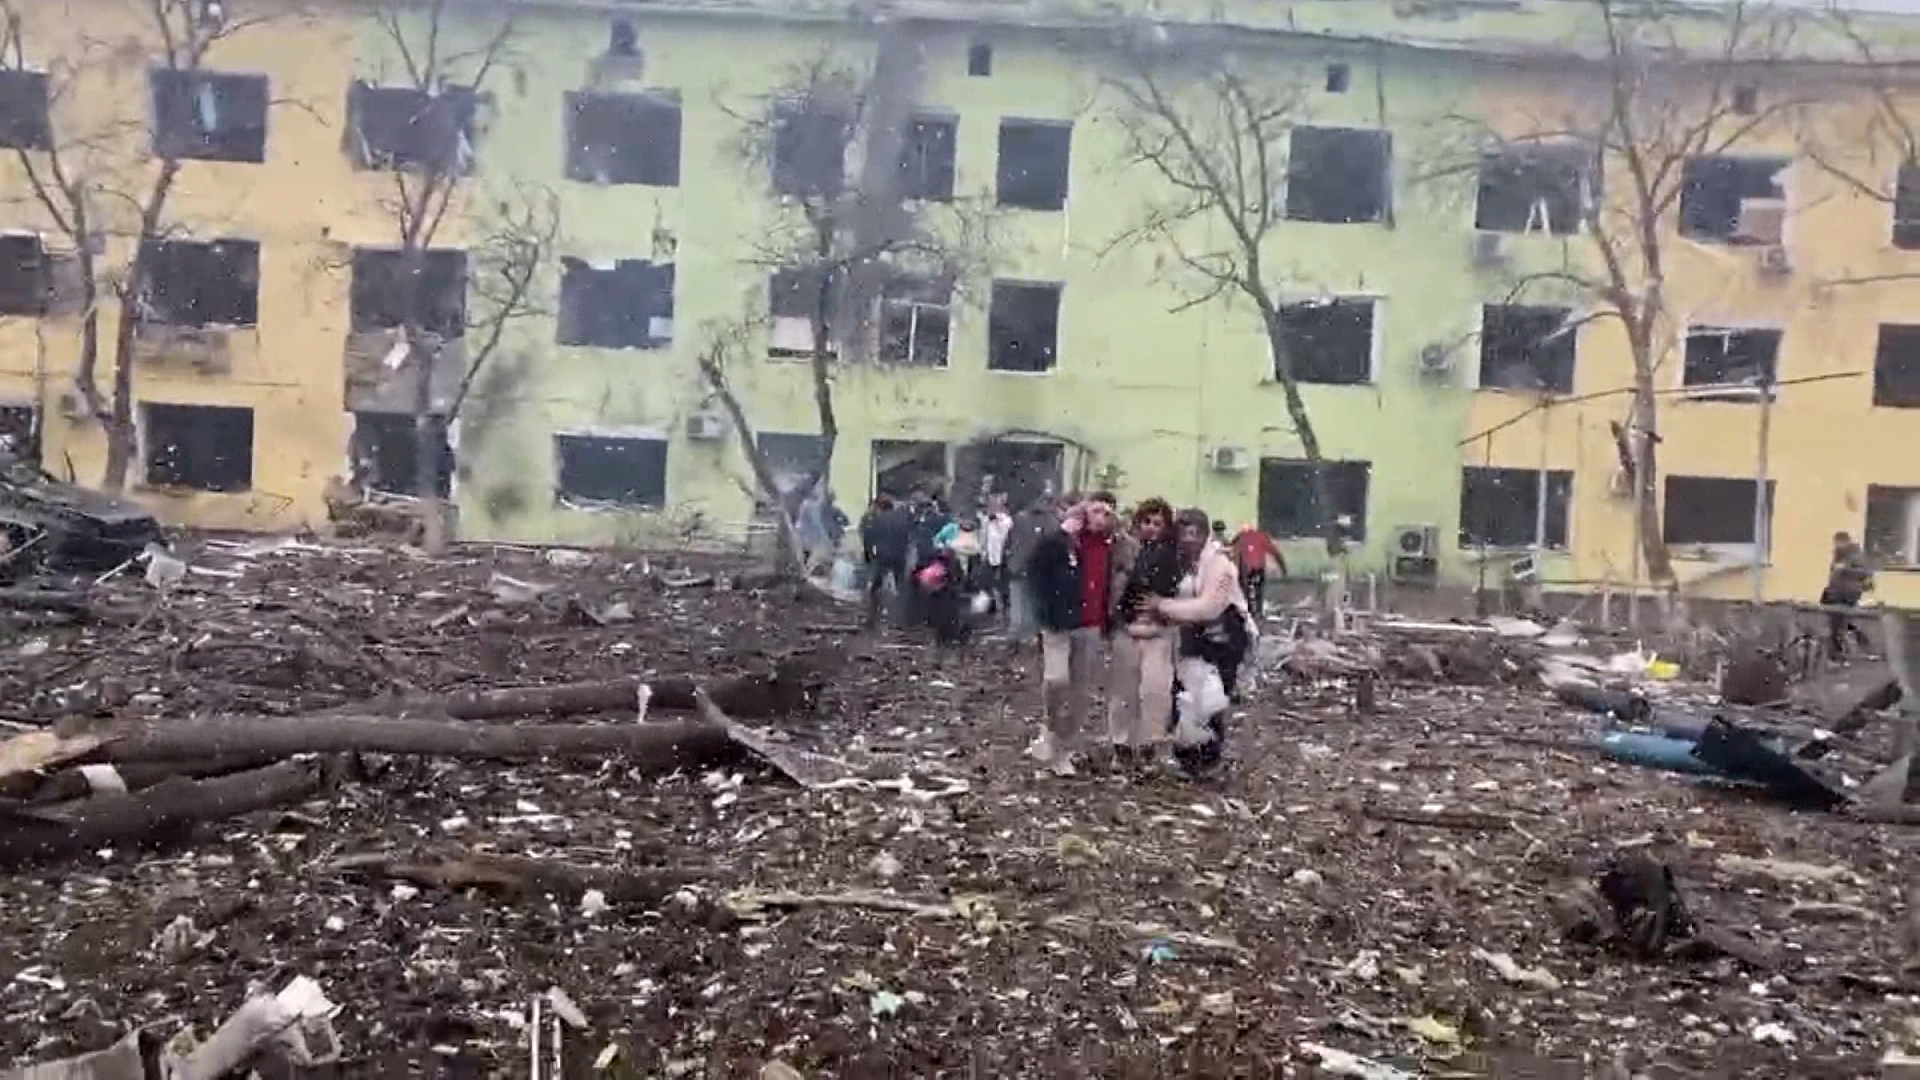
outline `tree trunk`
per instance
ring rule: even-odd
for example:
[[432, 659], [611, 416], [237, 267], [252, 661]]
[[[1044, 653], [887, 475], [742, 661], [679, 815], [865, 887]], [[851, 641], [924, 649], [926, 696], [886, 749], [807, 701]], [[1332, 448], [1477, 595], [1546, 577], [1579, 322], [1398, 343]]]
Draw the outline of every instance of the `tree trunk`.
[[1635, 451], [1634, 497], [1638, 500], [1639, 542], [1650, 582], [1671, 590], [1674, 583], [1674, 575], [1662, 525], [1657, 424], [1657, 399], [1650, 362], [1636, 363], [1632, 438]]
[[113, 384], [108, 417], [103, 424], [107, 453], [102, 484], [107, 491], [124, 491], [136, 448], [136, 431], [133, 419], [133, 404], [137, 317], [135, 291], [142, 276], [138, 268], [129, 274], [129, 287], [122, 297], [116, 319]]
[[[638, 678], [471, 691], [452, 694], [434, 703], [421, 702], [422, 709], [434, 709], [456, 719], [493, 719], [541, 716], [558, 716], [637, 711], [640, 687], [649, 688], [648, 710], [691, 712], [698, 711], [697, 684], [685, 676], [650, 680]], [[709, 698], [725, 713], [735, 718], [765, 719], [807, 711], [817, 690], [817, 679], [804, 662], [791, 660], [778, 664], [771, 676], [747, 675], [722, 680], [712, 685]]]
[[[444, 555], [450, 539], [448, 509], [440, 491], [442, 423], [433, 410], [433, 376], [439, 359], [438, 349], [417, 322], [410, 320], [404, 329], [410, 363], [416, 364], [413, 409], [414, 433], [414, 474], [411, 480], [421, 527], [421, 546], [430, 555]], [[418, 284], [410, 285], [409, 310], [418, 303]], [[408, 278], [416, 279], [420, 271], [416, 266]]]
[[1292, 373], [1290, 358], [1285, 355], [1279, 312], [1263, 300], [1261, 309], [1276, 379], [1281, 385], [1288, 415], [1298, 437], [1309, 468], [1309, 481], [1316, 518], [1315, 529], [1324, 539], [1327, 552], [1335, 557], [1345, 552], [1346, 544], [1332, 501], [1326, 477], [1321, 447], [1298, 384]]

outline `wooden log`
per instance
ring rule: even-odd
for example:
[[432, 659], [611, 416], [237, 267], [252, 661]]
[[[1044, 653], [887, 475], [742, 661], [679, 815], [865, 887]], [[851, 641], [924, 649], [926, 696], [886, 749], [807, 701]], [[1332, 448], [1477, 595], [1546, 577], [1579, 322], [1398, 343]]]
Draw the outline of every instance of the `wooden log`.
[[656, 907], [681, 887], [700, 879], [696, 872], [682, 868], [623, 868], [580, 865], [563, 861], [501, 855], [481, 852], [465, 852], [452, 857], [411, 860], [382, 854], [349, 856], [332, 863], [335, 870], [398, 879], [429, 888], [452, 890], [473, 888], [514, 898], [546, 896], [568, 901], [579, 901], [589, 891], [600, 891], [609, 902]]
[[[445, 715], [460, 719], [496, 719], [516, 717], [587, 715], [610, 712], [637, 712], [641, 684], [649, 686], [648, 709], [670, 712], [699, 712], [699, 682], [689, 677], [667, 677], [651, 680], [629, 678], [601, 681], [465, 691], [404, 706], [400, 711], [414, 715]], [[726, 714], [738, 719], [767, 719], [811, 710], [822, 682], [817, 665], [806, 658], [787, 658], [777, 663], [770, 674], [749, 674], [721, 680], [708, 688], [708, 695]]]

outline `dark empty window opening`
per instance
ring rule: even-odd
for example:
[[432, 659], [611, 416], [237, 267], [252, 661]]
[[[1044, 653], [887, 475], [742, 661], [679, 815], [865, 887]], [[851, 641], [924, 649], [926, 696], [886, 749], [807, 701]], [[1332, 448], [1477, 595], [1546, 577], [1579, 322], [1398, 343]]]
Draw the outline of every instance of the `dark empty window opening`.
[[568, 503], [603, 504], [650, 509], [663, 507], [666, 502], [668, 444], [664, 439], [575, 435], [555, 435], [554, 440], [558, 463], [558, 499]]
[[1756, 87], [1748, 85], [1741, 85], [1733, 88], [1730, 105], [1733, 112], [1740, 115], [1753, 115], [1758, 112], [1758, 91]]
[[602, 184], [674, 187], [679, 185], [682, 126], [682, 107], [676, 96], [662, 93], [612, 94], [578, 92], [566, 94], [567, 114], [566, 172], [569, 179]]
[[[416, 464], [418, 460], [419, 438], [414, 417], [409, 413], [355, 412], [350, 451], [355, 485], [366, 490], [397, 494], [417, 494]], [[456, 458], [449, 442], [444, 421], [435, 416], [431, 421], [435, 456], [438, 462], [435, 474], [435, 493], [442, 498], [451, 497]]]
[[640, 54], [637, 31], [631, 20], [623, 18], [617, 18], [611, 21], [607, 54], [618, 57], [636, 57]]
[[141, 323], [182, 327], [255, 326], [258, 320], [259, 243], [249, 240], [186, 241], [182, 240], [150, 240], [143, 243], [139, 255], [143, 281], [137, 310]]
[[1782, 334], [1778, 329], [1765, 329], [1696, 327], [1689, 329], [1685, 343], [1682, 384], [1686, 387], [1726, 388], [1727, 394], [1691, 394], [1694, 399], [1722, 397], [1738, 400], [1755, 400], [1760, 393], [1771, 394], [1776, 380], [1776, 365]]
[[945, 442], [875, 439], [869, 443], [874, 495], [887, 495], [897, 499], [906, 498], [915, 487], [930, 491], [944, 491], [949, 473], [949, 447]]
[[254, 439], [254, 414], [250, 408], [190, 405], [146, 404], [141, 409], [146, 484], [154, 487], [186, 489], [213, 492], [239, 492], [251, 489]]
[[955, 148], [957, 125], [955, 119], [943, 117], [916, 117], [907, 124], [902, 143], [900, 166], [900, 193], [903, 198], [943, 202], [952, 200], [955, 180]]
[[260, 75], [158, 69], [150, 73], [153, 113], [153, 152], [158, 158], [257, 163], [265, 160], [269, 91], [268, 77]]
[[1062, 210], [1068, 201], [1072, 127], [1070, 123], [1002, 120], [998, 134], [997, 199], [1000, 206], [1043, 211]]
[[1062, 489], [1065, 453], [1062, 444], [1037, 439], [1015, 438], [995, 438], [963, 444], [954, 450], [952, 501], [962, 506], [984, 505], [990, 494], [1005, 494], [1009, 508], [1028, 507], [1041, 497], [1058, 495]]
[[353, 255], [350, 297], [353, 332], [400, 329], [406, 327], [409, 293], [413, 294], [412, 303], [419, 328], [448, 340], [464, 337], [466, 329], [466, 253], [459, 250], [438, 249], [421, 252], [418, 284], [409, 290], [407, 261], [402, 251], [382, 248], [356, 248]]
[[1486, 305], [1483, 310], [1480, 344], [1480, 387], [1565, 394], [1572, 391], [1576, 352], [1576, 330], [1570, 323], [1572, 312], [1567, 308], [1511, 305]]
[[576, 259], [564, 259], [556, 340], [561, 345], [645, 349], [664, 348], [672, 342], [673, 328], [675, 267], [671, 264], [656, 265], [646, 260], [620, 260], [610, 269], [598, 269]]
[[1287, 171], [1286, 216], [1291, 220], [1327, 223], [1364, 223], [1385, 221], [1390, 213], [1390, 178], [1391, 138], [1388, 132], [1359, 129], [1296, 127], [1292, 132]]
[[1326, 66], [1324, 86], [1327, 92], [1332, 93], [1344, 94], [1350, 89], [1351, 79], [1350, 67], [1345, 63], [1331, 63]]
[[[1568, 544], [1570, 510], [1573, 473], [1565, 470], [1540, 471], [1514, 468], [1466, 467], [1462, 474], [1459, 543], [1462, 549], [1488, 547], [1511, 548], [1540, 546], [1563, 550]], [[1542, 494], [1546, 497], [1544, 524], [1540, 515]]]
[[881, 301], [880, 358], [887, 362], [912, 366], [945, 367], [949, 358], [951, 284], [947, 282], [928, 282], [909, 279], [897, 279], [884, 286]]
[[1298, 382], [1344, 385], [1364, 384], [1371, 380], [1372, 370], [1374, 303], [1371, 299], [1339, 299], [1288, 304], [1280, 310], [1283, 357]]
[[29, 233], [0, 233], [0, 315], [35, 317], [46, 314], [51, 296], [51, 270], [48, 253], [40, 236]]
[[989, 370], [1005, 372], [1036, 373], [1051, 371], [1057, 363], [1058, 330], [1061, 290], [1059, 284], [1028, 284], [995, 282], [992, 288], [989, 322]]
[[[1258, 497], [1259, 520], [1261, 529], [1276, 538], [1297, 539], [1324, 537], [1323, 517], [1315, 496], [1311, 465], [1305, 461], [1269, 458], [1261, 460]], [[1322, 461], [1321, 466], [1330, 503], [1330, 516], [1340, 522], [1343, 536], [1355, 542], [1364, 542], [1371, 464], [1363, 461]]]
[[832, 316], [838, 301], [837, 276], [827, 283], [826, 296], [822, 295], [821, 272], [814, 268], [777, 270], [769, 280], [769, 311], [771, 322], [768, 356], [778, 358], [811, 358], [815, 349], [815, 320], [821, 322], [825, 337], [825, 352], [829, 355], [837, 355], [837, 345], [833, 335]]
[[1874, 366], [1873, 403], [1876, 407], [1920, 408], [1920, 325], [1886, 325], [1880, 325]]
[[0, 71], [0, 148], [36, 150], [49, 150], [52, 146], [49, 101], [48, 76], [44, 73], [14, 69]]
[[[1755, 544], [1754, 519], [1757, 485], [1754, 479], [1669, 475], [1665, 480], [1664, 509], [1664, 539], [1672, 545], [1727, 546]], [[1767, 513], [1769, 530], [1775, 491], [1775, 484], [1769, 480], [1767, 488]]]
[[1599, 175], [1597, 159], [1589, 147], [1571, 143], [1539, 144], [1509, 148], [1482, 156], [1479, 169], [1475, 227], [1482, 230], [1515, 233], [1540, 233], [1564, 236], [1579, 231], [1596, 199]]
[[1681, 235], [1697, 240], [1745, 244], [1780, 244], [1785, 212], [1785, 192], [1780, 179], [1791, 162], [1785, 158], [1705, 156], [1686, 160], [1679, 209]]
[[847, 114], [815, 102], [787, 102], [776, 107], [773, 116], [772, 180], [776, 193], [804, 198], [832, 197], [844, 189], [847, 151], [853, 139], [853, 122]]
[[1867, 490], [1866, 520], [1862, 543], [1870, 557], [1880, 565], [1908, 568], [1920, 567], [1920, 488], [1870, 485]]
[[41, 461], [41, 430], [39, 409], [30, 404], [0, 404], [0, 458], [36, 462]]
[[1906, 162], [1898, 169], [1893, 202], [1893, 224], [1892, 241], [1895, 248], [1903, 250], [1920, 249], [1920, 163]]
[[[757, 445], [778, 490], [783, 497], [794, 492], [807, 475], [818, 467], [824, 446], [822, 437], [816, 434], [760, 432], [757, 437]], [[764, 512], [772, 507], [767, 506], [764, 492], [756, 492], [757, 508]]]
[[363, 82], [354, 82], [349, 93], [349, 147], [357, 164], [374, 169], [414, 169], [464, 175], [472, 166], [474, 155], [474, 135], [478, 98], [472, 88], [450, 85], [433, 94], [411, 87], [379, 87]]
[[975, 41], [969, 45], [967, 55], [967, 72], [970, 77], [988, 77], [992, 75], [994, 58], [992, 46], [988, 43]]

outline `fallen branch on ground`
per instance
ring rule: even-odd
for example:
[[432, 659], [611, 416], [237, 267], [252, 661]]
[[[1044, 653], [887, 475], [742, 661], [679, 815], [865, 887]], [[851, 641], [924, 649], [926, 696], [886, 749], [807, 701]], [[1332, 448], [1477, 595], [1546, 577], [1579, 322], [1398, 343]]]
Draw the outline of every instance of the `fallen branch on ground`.
[[396, 879], [429, 888], [452, 891], [473, 888], [510, 897], [547, 896], [577, 902], [590, 891], [600, 891], [609, 902], [657, 907], [677, 890], [699, 879], [693, 870], [669, 868], [626, 869], [584, 866], [562, 861], [471, 852], [457, 856], [415, 862], [378, 853], [348, 856], [332, 862], [331, 869], [347, 873], [362, 873]]
[[1429, 810], [1368, 804], [1362, 808], [1365, 816], [1376, 820], [1428, 827], [1471, 830], [1505, 830], [1513, 827], [1512, 818], [1488, 812], [1464, 810]]

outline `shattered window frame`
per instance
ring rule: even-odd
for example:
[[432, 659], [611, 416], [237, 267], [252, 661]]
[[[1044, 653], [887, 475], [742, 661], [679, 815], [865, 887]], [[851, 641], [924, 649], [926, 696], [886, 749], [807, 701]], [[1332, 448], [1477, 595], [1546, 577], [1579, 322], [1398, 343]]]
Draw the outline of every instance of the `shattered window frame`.
[[646, 259], [620, 259], [610, 268], [597, 267], [576, 257], [563, 257], [558, 311], [555, 321], [555, 343], [563, 346], [621, 350], [660, 350], [672, 347], [677, 264], [655, 263]]
[[[996, 203], [999, 207], [1040, 212], [1061, 212], [1071, 199], [1071, 178], [1074, 125], [1072, 121], [1003, 117], [999, 123], [996, 146]], [[1024, 155], [1032, 155], [1032, 160], [1023, 165], [1018, 161]]]
[[[137, 321], [142, 325], [190, 328], [257, 328], [259, 321], [260, 270], [261, 241], [245, 238], [221, 238], [213, 239], [159, 238], [143, 240], [139, 257], [142, 273], [140, 294], [136, 304]], [[218, 278], [207, 269], [213, 262], [234, 267], [233, 277], [246, 281], [228, 295], [209, 286]], [[209, 300], [224, 295], [231, 303], [216, 307]]]
[[[555, 466], [555, 504], [580, 509], [660, 510], [667, 506], [669, 440], [661, 436], [608, 435], [585, 432], [555, 432], [552, 437]], [[607, 482], [582, 485], [584, 471], [599, 471], [595, 480]], [[588, 462], [575, 453], [597, 453], [608, 460]], [[599, 470], [588, 470], [589, 465], [597, 465]]]
[[37, 403], [12, 399], [0, 400], [0, 456], [20, 461], [37, 462], [42, 461], [44, 428], [43, 412]]
[[[571, 180], [608, 186], [680, 187], [685, 114], [677, 90], [653, 90], [634, 92], [570, 91], [564, 95], [565, 176]], [[651, 134], [631, 140], [612, 138], [603, 141], [581, 142], [583, 127], [589, 135], [630, 134], [634, 129]]]
[[[416, 419], [411, 413], [358, 410], [350, 413], [353, 423], [349, 444], [354, 483], [367, 490], [389, 494], [413, 496], [418, 443]], [[452, 498], [457, 459], [450, 437], [450, 427], [441, 416], [434, 416], [429, 419], [437, 429], [440, 461], [436, 479], [436, 496], [443, 498]], [[393, 472], [402, 478], [396, 483], [388, 479]]]
[[[824, 439], [820, 434], [762, 431], [756, 437], [757, 448], [783, 497], [791, 495], [798, 480], [817, 465], [824, 452]], [[764, 513], [773, 509], [764, 492], [755, 490], [756, 511]], [[823, 475], [819, 483], [824, 484], [827, 478]]]
[[1872, 404], [1875, 408], [1920, 409], [1920, 324], [1883, 323], [1878, 326], [1873, 369]]
[[1862, 544], [1877, 566], [1897, 569], [1920, 569], [1920, 486], [1870, 484], [1867, 489]]
[[[1394, 209], [1393, 145], [1392, 132], [1381, 129], [1301, 125], [1290, 130], [1286, 172], [1285, 217], [1292, 222], [1327, 224], [1383, 224], [1392, 222]], [[1318, 186], [1318, 177], [1330, 168], [1321, 158], [1345, 159], [1363, 151], [1375, 160], [1366, 162], [1367, 183], [1341, 183], [1329, 178], [1326, 189]], [[1340, 172], [1350, 181], [1361, 173]]]
[[[1491, 466], [1466, 466], [1462, 468], [1458, 544], [1462, 550], [1514, 550], [1534, 548], [1539, 520], [1542, 470]], [[1564, 550], [1569, 547], [1574, 472], [1570, 470], [1545, 470], [1546, 527], [1538, 545], [1547, 550]]]
[[151, 153], [162, 160], [189, 160], [256, 164], [265, 162], [270, 108], [270, 80], [267, 74], [178, 69], [161, 67], [149, 69], [149, 126]]
[[[349, 292], [350, 331], [357, 333], [403, 330], [408, 320], [397, 306], [406, 253], [400, 247], [362, 246], [352, 249]], [[424, 284], [415, 298], [427, 309], [418, 320], [422, 330], [438, 335], [444, 342], [463, 339], [468, 329], [468, 252], [459, 248], [431, 248], [420, 251]]]
[[46, 152], [53, 148], [49, 75], [43, 71], [0, 69], [0, 148]]
[[[1285, 303], [1279, 309], [1282, 350], [1296, 382], [1332, 386], [1365, 386], [1375, 382], [1379, 344], [1379, 297], [1340, 296]], [[1313, 363], [1334, 354], [1327, 350], [1316, 350], [1316, 337], [1338, 328], [1330, 322], [1342, 312], [1365, 310], [1366, 347], [1357, 368], [1352, 357], [1336, 357], [1316, 367]], [[1310, 321], [1326, 324], [1319, 327], [1303, 325]], [[1276, 382], [1280, 376], [1276, 369], [1273, 373]]]
[[776, 102], [771, 113], [772, 133], [769, 164], [773, 191], [778, 195], [801, 199], [836, 198], [846, 191], [848, 158], [855, 137], [853, 112], [830, 108], [807, 97]]
[[[1256, 504], [1260, 529], [1278, 540], [1321, 539], [1325, 533], [1317, 526], [1310, 463], [1302, 459], [1262, 457], [1259, 464], [1256, 495]], [[1365, 460], [1322, 460], [1334, 517], [1346, 519], [1342, 535], [1358, 545], [1366, 542], [1372, 462]]]
[[[1046, 376], [1059, 368], [1064, 291], [1064, 283], [1009, 280], [997, 280], [992, 283], [989, 310], [987, 369], [994, 373]], [[1028, 310], [1022, 301], [1039, 302], [1043, 296], [1050, 300], [1046, 311]]]
[[767, 357], [776, 360], [810, 360], [814, 351], [813, 324], [820, 302], [816, 279], [826, 279], [826, 354], [837, 358], [839, 350], [832, 322], [833, 313], [837, 310], [842, 275], [836, 272], [827, 272], [816, 266], [776, 268], [768, 277], [768, 312], [769, 320]]
[[878, 355], [882, 362], [903, 366], [925, 368], [947, 368], [951, 357], [952, 307], [952, 282], [944, 279], [935, 280], [901, 277], [885, 283], [879, 301], [879, 330]]
[[[473, 88], [450, 83], [434, 94], [413, 86], [383, 86], [356, 79], [349, 86], [345, 137], [350, 156], [359, 168], [371, 171], [414, 171], [461, 176], [472, 174], [477, 161], [477, 130], [482, 96]], [[425, 125], [444, 121], [449, 128], [437, 137], [448, 144], [438, 149], [431, 145], [437, 138]], [[382, 114], [382, 108], [406, 113], [405, 117]], [[377, 117], [379, 127], [369, 123]]]
[[[1571, 394], [1578, 363], [1578, 326], [1572, 325], [1573, 309], [1549, 305], [1482, 304], [1479, 343], [1479, 368], [1477, 384], [1481, 389]], [[1517, 344], [1513, 339], [1531, 335], [1529, 324], [1545, 325], [1550, 320], [1557, 329]], [[1532, 371], [1537, 385], [1523, 383], [1508, 373]], [[1506, 325], [1511, 333], [1495, 332]]]
[[[225, 493], [243, 493], [253, 490], [255, 445], [258, 434], [255, 413], [251, 407], [201, 404], [145, 402], [140, 404], [139, 432], [143, 485], [155, 489]], [[243, 429], [248, 448], [243, 463], [221, 454], [218, 445], [223, 435], [238, 437]], [[212, 477], [203, 474], [213, 469]]]
[[1920, 250], [1920, 162], [1906, 161], [1897, 168], [1893, 196], [1891, 201], [1892, 221], [1890, 241], [1894, 249], [1906, 251]]
[[914, 201], [944, 203], [953, 201], [956, 181], [958, 120], [953, 115], [917, 113], [907, 120], [901, 146], [899, 189], [902, 197]]
[[[1730, 245], [1755, 242], [1740, 237], [1739, 232], [1744, 205], [1749, 201], [1778, 201], [1784, 205], [1787, 199], [1786, 181], [1781, 178], [1793, 165], [1793, 158], [1767, 154], [1722, 153], [1689, 157], [1682, 166], [1681, 192], [1676, 210], [1679, 236], [1700, 243]], [[1764, 172], [1767, 185], [1746, 183]]]
[[[1668, 473], [1663, 479], [1662, 504], [1662, 538], [1670, 548], [1712, 551], [1753, 549], [1761, 544], [1753, 535], [1753, 513], [1757, 480], [1751, 477], [1726, 477]], [[1767, 481], [1767, 529], [1770, 534], [1778, 510], [1776, 481]], [[1741, 507], [1738, 513], [1713, 513], [1714, 508]], [[1729, 522], [1737, 522], [1744, 536], [1729, 527]], [[1770, 535], [1765, 544], [1771, 550]], [[1682, 524], [1690, 527], [1682, 534]]]
[[[1574, 236], [1585, 226], [1602, 195], [1603, 162], [1596, 148], [1581, 141], [1561, 138], [1502, 146], [1482, 153], [1477, 174], [1474, 228], [1482, 231], [1524, 235]], [[1524, 203], [1525, 209], [1516, 216], [1512, 207]]]
[[[1773, 326], [1726, 326], [1696, 325], [1688, 327], [1682, 341], [1681, 386], [1688, 391], [1687, 400], [1701, 402], [1746, 402], [1776, 396], [1783, 329]], [[1756, 351], [1755, 377], [1748, 379], [1726, 378], [1747, 369], [1729, 366], [1732, 358], [1749, 349]]]
[[[0, 316], [31, 318], [45, 317], [52, 308], [54, 285], [52, 273], [52, 257], [41, 234], [21, 231], [0, 231]], [[21, 248], [21, 258], [9, 258], [5, 248], [16, 245]], [[22, 284], [19, 289], [7, 288], [16, 282]]]

